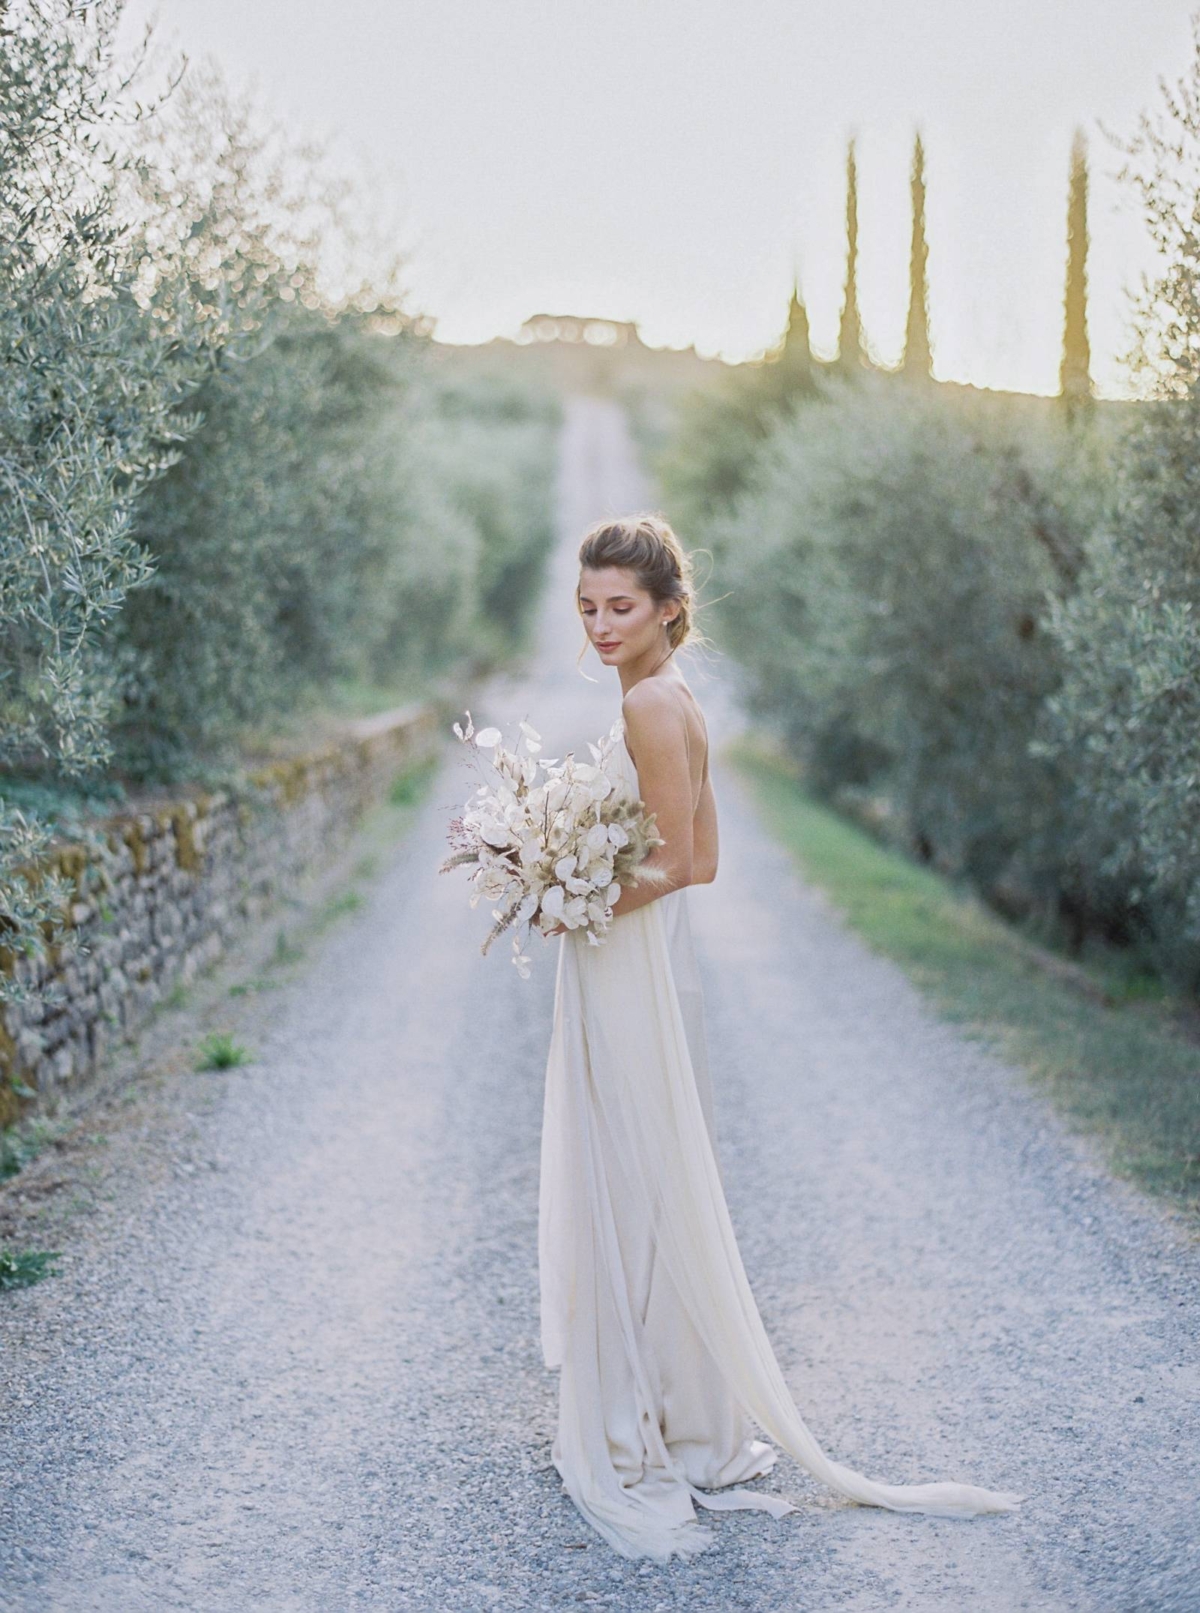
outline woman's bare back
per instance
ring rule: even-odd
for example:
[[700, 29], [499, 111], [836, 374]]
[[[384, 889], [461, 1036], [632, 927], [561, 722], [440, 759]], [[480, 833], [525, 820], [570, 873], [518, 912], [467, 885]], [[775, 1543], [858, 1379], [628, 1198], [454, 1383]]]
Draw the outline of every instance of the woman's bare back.
[[[716, 806], [709, 775], [709, 742], [706, 721], [696, 698], [680, 674], [669, 675], [664, 672], [650, 675], [656, 684], [668, 685], [683, 717], [692, 809], [692, 884], [709, 883], [715, 878], [718, 859], [718, 836]], [[636, 769], [637, 759], [630, 747], [630, 756]]]

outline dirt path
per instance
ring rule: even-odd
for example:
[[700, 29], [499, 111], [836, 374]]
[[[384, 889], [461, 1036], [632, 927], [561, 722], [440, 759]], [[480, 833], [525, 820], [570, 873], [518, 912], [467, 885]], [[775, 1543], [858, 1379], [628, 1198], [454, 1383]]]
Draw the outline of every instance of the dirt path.
[[[961, 1523], [842, 1506], [781, 1462], [769, 1483], [803, 1498], [802, 1511], [778, 1522], [750, 1513], [718, 1518], [719, 1544], [690, 1564], [635, 1565], [616, 1557], [579, 1522], [548, 1462], [556, 1388], [537, 1351], [536, 1200], [541, 1088], [554, 980], [549, 947], [523, 983], [503, 955], [478, 956], [483, 913], [467, 908], [462, 884], [433, 877], [446, 820], [471, 783], [454, 746], [429, 801], [362, 908], [314, 946], [310, 968], [283, 991], [240, 999], [238, 1030], [257, 1062], [221, 1075], [171, 1074], [189, 1118], [168, 1133], [151, 1120], [123, 1147], [155, 1168], [127, 1171], [71, 1241], [59, 1278], [0, 1298], [0, 1608], [74, 1613], [147, 1610], [560, 1610], [585, 1605], [649, 1613], [825, 1610], [1198, 1609], [1196, 1454], [1200, 1447], [1200, 1259], [1158, 1213], [1111, 1184], [1010, 1071], [930, 1014], [897, 968], [867, 952], [765, 837], [728, 768], [713, 769], [722, 815], [722, 876], [691, 905], [706, 987], [723, 1168], [749, 1274], [799, 1405], [832, 1454], [887, 1480], [957, 1477], [1030, 1493], [1018, 1515]], [[576, 675], [570, 538], [594, 517], [644, 500], [620, 414], [601, 403], [576, 403], [564, 431], [561, 515], [566, 542], [551, 577], [538, 653], [526, 679], [493, 688], [475, 717], [510, 725], [528, 713], [556, 754], [605, 728], [619, 708], [615, 679], [587, 658], [597, 685]], [[693, 679], [719, 738], [734, 720], [715, 673]]]

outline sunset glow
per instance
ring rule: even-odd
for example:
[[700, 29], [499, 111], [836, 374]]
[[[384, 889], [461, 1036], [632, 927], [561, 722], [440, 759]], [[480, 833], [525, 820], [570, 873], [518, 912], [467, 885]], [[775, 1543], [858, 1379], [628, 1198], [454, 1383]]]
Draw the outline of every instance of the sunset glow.
[[381, 204], [402, 218], [413, 303], [436, 317], [439, 338], [462, 343], [514, 334], [529, 314], [547, 309], [638, 321], [646, 341], [742, 359], [775, 342], [795, 273], [800, 274], [818, 353], [833, 353], [844, 264], [843, 153], [848, 134], [858, 134], [861, 196], [861, 301], [871, 351], [885, 365], [899, 359], [905, 315], [909, 156], [914, 129], [923, 130], [928, 154], [930, 274], [935, 373], [942, 378], [1028, 391], [1055, 391], [1061, 330], [1068, 154], [1076, 125], [1089, 135], [1092, 168], [1090, 325], [1098, 390], [1121, 393], [1127, 288], [1150, 262], [1140, 221], [1114, 177], [1120, 158], [1099, 125], [1124, 135], [1187, 56], [1186, 0], [1135, 9], [1107, 0], [1044, 6], [1029, 0], [925, 0], [902, 8], [872, 0], [833, 6], [770, 0], [584, 4], [371, 4], [294, 0], [284, 29], [274, 8], [231, 0], [137, 0], [127, 15], [130, 38], [155, 9], [164, 41], [174, 38], [194, 59], [210, 53], [236, 83], [254, 74], [266, 99], [297, 127], [336, 132], [386, 178]]

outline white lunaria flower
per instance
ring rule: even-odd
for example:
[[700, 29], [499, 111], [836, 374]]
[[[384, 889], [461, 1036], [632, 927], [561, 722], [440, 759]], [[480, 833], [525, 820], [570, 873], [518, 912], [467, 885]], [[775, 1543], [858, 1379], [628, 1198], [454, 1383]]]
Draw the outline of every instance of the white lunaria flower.
[[502, 737], [500, 730], [494, 727], [486, 727], [478, 732], [475, 737], [476, 747], [490, 749], [498, 745]]
[[565, 893], [561, 885], [552, 885], [543, 894], [541, 900], [541, 910], [542, 914], [556, 920], [561, 919], [564, 907]]
[[526, 721], [523, 720], [519, 722], [519, 727], [523, 735], [529, 740], [538, 741], [542, 736]]
[[557, 880], [564, 882], [575, 872], [576, 860], [576, 855], [569, 855], [561, 858], [555, 863], [554, 872]]
[[591, 851], [598, 852], [608, 844], [608, 829], [604, 824], [598, 823], [590, 827], [585, 838], [585, 843]]
[[546, 810], [552, 815], [558, 813], [567, 799], [570, 792], [570, 785], [560, 776], [554, 779], [547, 789], [545, 804]]
[[508, 826], [498, 818], [492, 817], [485, 817], [479, 823], [479, 833], [482, 839], [490, 845], [496, 847], [504, 847], [510, 844], [512, 837], [511, 831]]
[[615, 882], [609, 885], [605, 893], [605, 901], [611, 906], [615, 904], [619, 900], [622, 893], [622, 888], [619, 883]]
[[629, 835], [621, 824], [615, 822], [608, 825], [608, 840], [614, 847], [621, 848], [629, 843]]
[[493, 866], [483, 870], [479, 883], [481, 892], [488, 900], [497, 901], [505, 895], [511, 882], [510, 875]]
[[588, 943], [594, 946], [603, 944], [601, 939], [593, 930], [589, 929], [586, 933]]

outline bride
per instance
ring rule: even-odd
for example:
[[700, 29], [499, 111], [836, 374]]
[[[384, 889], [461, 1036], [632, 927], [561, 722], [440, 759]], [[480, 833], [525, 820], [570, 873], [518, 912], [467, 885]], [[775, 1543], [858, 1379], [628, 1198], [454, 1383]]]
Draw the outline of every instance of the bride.
[[554, 1019], [546, 1073], [539, 1206], [541, 1333], [545, 1363], [561, 1372], [553, 1461], [577, 1509], [614, 1548], [628, 1558], [690, 1556], [712, 1543], [694, 1509], [761, 1508], [777, 1518], [796, 1509], [781, 1496], [738, 1486], [769, 1472], [778, 1454], [763, 1433], [830, 1488], [854, 1502], [902, 1511], [960, 1516], [1012, 1510], [1023, 1497], [955, 1482], [892, 1486], [868, 1478], [828, 1458], [801, 1418], [774, 1356], [745, 1274], [726, 1205], [715, 1147], [701, 989], [689, 927], [687, 886], [712, 882], [718, 867], [718, 831], [704, 717], [673, 656], [693, 631], [691, 563], [665, 520], [643, 515], [598, 523], [582, 541], [577, 601], [591, 646], [619, 673], [623, 696], [616, 764], [656, 819], [664, 843], [650, 855], [669, 877], [623, 889], [604, 945], [583, 945], [583, 932], [560, 929]]

